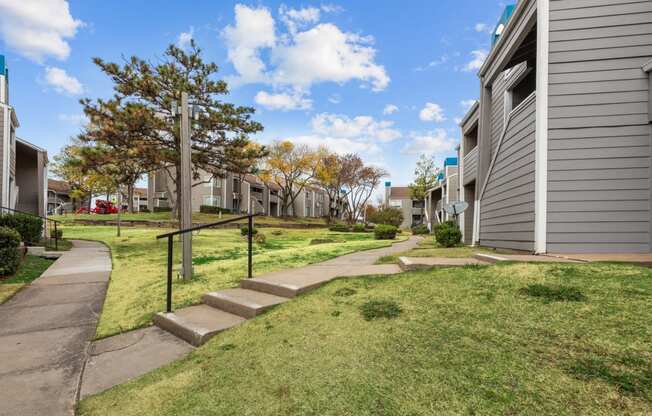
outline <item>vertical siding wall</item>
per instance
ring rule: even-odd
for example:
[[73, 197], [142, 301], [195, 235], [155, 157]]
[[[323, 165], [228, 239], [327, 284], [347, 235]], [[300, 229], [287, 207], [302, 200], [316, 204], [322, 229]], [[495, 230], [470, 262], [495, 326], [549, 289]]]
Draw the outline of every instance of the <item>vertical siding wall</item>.
[[549, 147], [547, 248], [549, 252], [646, 252], [650, 250], [650, 129], [648, 117], [648, 78], [640, 67], [652, 58], [652, 1], [622, 0], [552, 0], [550, 4]]
[[534, 193], [535, 171], [534, 157], [535, 151], [535, 117], [536, 101], [533, 95], [512, 111], [502, 143], [497, 149], [497, 156], [488, 177], [486, 188], [481, 200], [480, 215], [480, 244], [493, 247], [532, 251], [534, 247]]
[[492, 111], [491, 134], [491, 157], [493, 158], [497, 149], [499, 140], [503, 132], [505, 116], [505, 103], [504, 98], [506, 89], [505, 72], [502, 72], [497, 78], [492, 87], [492, 100], [491, 107]]

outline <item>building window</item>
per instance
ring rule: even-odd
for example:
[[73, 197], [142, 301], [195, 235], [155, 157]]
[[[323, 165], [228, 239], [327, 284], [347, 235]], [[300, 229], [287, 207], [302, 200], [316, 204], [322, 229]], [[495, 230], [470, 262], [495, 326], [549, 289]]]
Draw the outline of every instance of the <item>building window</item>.
[[390, 207], [393, 208], [401, 208], [402, 206], [402, 202], [403, 201], [399, 200], [390, 199], [389, 204]]
[[523, 62], [515, 66], [506, 72], [505, 111], [505, 119], [512, 110], [516, 108], [528, 97], [536, 90], [536, 68], [534, 64], [530, 62]]
[[221, 205], [221, 196], [204, 196], [203, 201], [203, 205], [211, 206], [216, 207], [220, 207]]

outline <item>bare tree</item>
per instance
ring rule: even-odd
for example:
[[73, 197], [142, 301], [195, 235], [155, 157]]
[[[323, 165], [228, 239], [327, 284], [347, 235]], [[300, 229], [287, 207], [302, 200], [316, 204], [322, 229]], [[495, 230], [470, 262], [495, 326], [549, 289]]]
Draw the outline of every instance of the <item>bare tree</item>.
[[356, 155], [351, 159], [349, 167], [350, 170], [343, 184], [345, 191], [346, 203], [346, 218], [349, 223], [354, 223], [364, 217], [364, 211], [376, 188], [380, 185], [382, 178], [388, 176], [388, 172], [381, 168], [370, 166], [365, 166], [360, 157]]

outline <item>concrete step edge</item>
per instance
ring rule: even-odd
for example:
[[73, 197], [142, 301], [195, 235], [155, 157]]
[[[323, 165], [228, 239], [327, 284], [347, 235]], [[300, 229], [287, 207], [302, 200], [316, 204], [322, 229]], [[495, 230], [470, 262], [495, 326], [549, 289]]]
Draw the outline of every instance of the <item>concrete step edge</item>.
[[474, 258], [480, 261], [487, 262], [485, 263], [495, 264], [495, 263], [508, 261], [508, 259], [500, 256], [481, 253], [474, 253]]
[[293, 298], [302, 293], [301, 288], [289, 285], [281, 284], [257, 279], [245, 279], [241, 280], [240, 285], [241, 288], [257, 291], [282, 297], [287, 298]]
[[[227, 293], [217, 292], [213, 292], [202, 295], [202, 302], [207, 305], [248, 319], [254, 318], [255, 316], [259, 315], [275, 306], [288, 300], [287, 298], [281, 297], [263, 292], [258, 292], [258, 293], [270, 296], [274, 296], [279, 299], [272, 299], [270, 303], [264, 304], [260, 304], [254, 301], [249, 301], [245, 299], [236, 298], [231, 296]], [[249, 291], [251, 289], [243, 289]]]

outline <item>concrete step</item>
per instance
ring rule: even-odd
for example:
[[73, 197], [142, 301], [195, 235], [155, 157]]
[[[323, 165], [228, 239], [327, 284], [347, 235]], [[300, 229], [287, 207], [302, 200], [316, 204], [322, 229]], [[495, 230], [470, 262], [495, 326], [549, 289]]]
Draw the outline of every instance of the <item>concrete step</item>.
[[251, 279], [243, 279], [240, 283], [241, 288], [265, 293], [286, 298], [293, 298], [310, 289], [299, 286], [285, 283], [274, 282], [256, 278]]
[[157, 313], [153, 319], [155, 325], [173, 334], [194, 346], [198, 346], [202, 345], [215, 335], [222, 331], [237, 325], [245, 321], [243, 317], [219, 310], [207, 305], [199, 305], [181, 309], [171, 313]]
[[508, 261], [508, 259], [507, 258], [496, 255], [480, 253], [474, 253], [474, 258], [481, 261], [492, 264]]
[[262, 292], [247, 289], [235, 288], [210, 293], [203, 295], [202, 299], [203, 303], [215, 308], [249, 319], [254, 317], [275, 306], [289, 300], [288, 298]]

